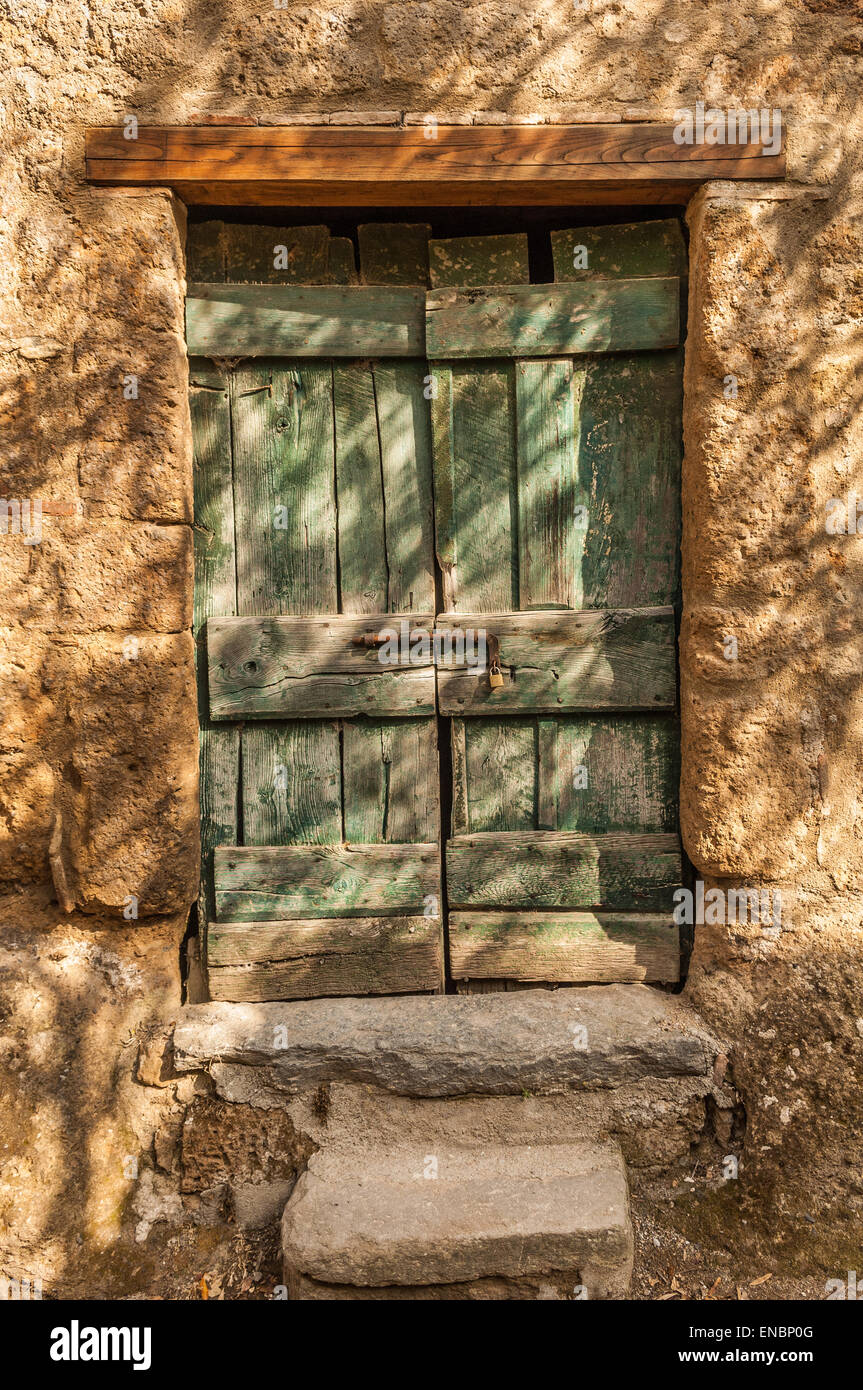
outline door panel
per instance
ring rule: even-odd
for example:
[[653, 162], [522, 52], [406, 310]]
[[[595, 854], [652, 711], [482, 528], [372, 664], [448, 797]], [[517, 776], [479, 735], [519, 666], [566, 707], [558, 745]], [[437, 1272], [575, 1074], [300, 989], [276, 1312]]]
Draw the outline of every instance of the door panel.
[[[517, 987], [523, 983], [678, 979], [679, 947], [669, 908], [683, 869], [677, 827], [678, 748], [675, 621], [679, 592], [681, 356], [676, 327], [686, 258], [676, 222], [553, 232], [554, 285], [532, 285], [526, 235], [434, 239], [425, 225], [375, 224], [359, 228], [360, 270], [350, 242], [319, 227], [286, 229], [212, 224], [190, 229], [188, 344], [222, 360], [191, 362], [196, 472], [196, 636], [199, 652], [203, 855], [200, 912], [212, 998], [249, 1000], [439, 990], [444, 982], [442, 853], [446, 853], [450, 970], [459, 990]], [[412, 654], [409, 633], [418, 626], [449, 636], [482, 631], [495, 672], [456, 653]], [[381, 643], [410, 614], [398, 652]], [[439, 845], [442, 798], [451, 828], [447, 846]], [[452, 755], [439, 761], [438, 721]]]
[[[219, 501], [232, 498], [231, 548], [236, 551], [236, 581], [220, 583], [201, 613], [207, 628], [209, 708], [203, 709], [202, 770], [207, 796], [215, 785], [231, 793], [233, 814], [212, 818], [203, 871], [208, 970], [212, 997], [249, 999], [440, 989], [443, 971], [439, 836], [439, 783], [433, 666], [401, 655], [380, 661], [378, 648], [365, 642], [404, 612], [427, 628], [433, 626], [435, 602], [430, 427], [423, 360], [350, 360], [350, 344], [372, 352], [391, 310], [390, 338], [401, 354], [421, 320], [422, 292], [415, 289], [337, 301], [325, 337], [310, 328], [309, 313], [322, 309], [317, 292], [219, 291], [211, 284], [190, 314], [190, 337], [226, 325], [260, 355], [268, 312], [280, 319], [269, 337], [272, 352], [221, 370], [222, 406], [201, 398], [202, 454], [218, 454]], [[290, 253], [282, 284], [352, 278], [343, 245], [332, 245], [326, 229], [225, 229], [222, 262], [210, 247], [203, 264], [214, 278], [278, 280], [260, 246], [282, 241]], [[218, 558], [203, 542], [199, 579], [205, 590]], [[206, 739], [223, 739], [221, 775], [216, 776]], [[315, 353], [307, 359], [286, 349], [304, 339]], [[213, 415], [219, 418], [218, 445], [209, 443]]]
[[554, 830], [590, 833], [676, 831], [679, 758], [675, 719], [636, 715], [627, 717], [453, 720], [454, 801], [461, 809], [456, 833], [502, 830]]
[[[678, 590], [681, 358], [677, 343], [679, 240], [661, 225], [639, 240], [639, 252], [620, 258], [614, 248], [632, 246], [625, 229], [579, 229], [554, 241], [559, 286], [487, 290], [476, 278], [491, 261], [488, 239], [460, 239], [450, 255], [436, 243], [437, 288], [428, 301], [427, 348], [438, 393], [432, 408], [437, 531], [446, 612], [437, 619], [438, 630], [481, 630], [494, 642], [501, 680], [463, 660], [444, 660], [437, 671], [439, 712], [452, 718], [452, 837], [446, 846], [450, 967], [457, 981], [562, 981], [678, 978], [679, 939], [671, 917], [672, 894], [683, 873], [675, 807], [678, 761], [675, 618]], [[567, 276], [563, 259], [585, 243], [603, 273]], [[457, 292], [447, 293], [445, 275], [447, 265], [458, 266]], [[577, 300], [563, 286], [571, 278], [586, 281]], [[622, 278], [615, 266], [626, 263], [637, 280]]]

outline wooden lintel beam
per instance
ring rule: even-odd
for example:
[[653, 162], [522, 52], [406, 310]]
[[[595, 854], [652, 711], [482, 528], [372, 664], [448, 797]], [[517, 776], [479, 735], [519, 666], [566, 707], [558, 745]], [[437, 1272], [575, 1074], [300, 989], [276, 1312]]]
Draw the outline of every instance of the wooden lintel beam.
[[522, 204], [684, 202], [701, 183], [711, 179], [775, 179], [785, 177], [785, 149], [769, 155], [758, 141], [732, 145], [681, 145], [674, 142], [672, 125], [636, 124], [541, 127], [439, 127], [437, 138], [429, 141], [419, 128], [305, 127], [139, 127], [136, 140], [125, 139], [123, 128], [97, 128], [86, 132], [86, 174], [91, 183], [124, 186], [170, 186], [188, 203], [335, 206]]

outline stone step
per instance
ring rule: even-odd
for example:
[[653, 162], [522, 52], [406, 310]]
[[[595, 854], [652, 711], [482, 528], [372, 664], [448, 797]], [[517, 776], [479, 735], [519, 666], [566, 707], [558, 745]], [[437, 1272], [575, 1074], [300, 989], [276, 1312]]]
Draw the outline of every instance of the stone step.
[[642, 985], [609, 985], [555, 990], [542, 989], [468, 996], [415, 996], [331, 999], [261, 1004], [215, 1003], [188, 1006], [182, 1010], [174, 1034], [174, 1065], [179, 1072], [209, 1067], [218, 1083], [219, 1074], [260, 1067], [268, 1086], [291, 1095], [333, 1080], [372, 1084], [402, 1095], [424, 1097], [541, 1093], [577, 1088], [614, 1087], [642, 1080], [710, 1075], [720, 1046], [689, 1010], [671, 996]]
[[414, 1146], [391, 1151], [316, 1152], [286, 1206], [282, 1223], [283, 1273], [290, 1297], [301, 1300], [350, 1298], [407, 1299], [524, 1299], [625, 1298], [634, 1256], [625, 1168], [619, 1150], [612, 1143], [571, 1143], [550, 1145], [504, 1145], [479, 1148], [443, 1147], [431, 1155]]

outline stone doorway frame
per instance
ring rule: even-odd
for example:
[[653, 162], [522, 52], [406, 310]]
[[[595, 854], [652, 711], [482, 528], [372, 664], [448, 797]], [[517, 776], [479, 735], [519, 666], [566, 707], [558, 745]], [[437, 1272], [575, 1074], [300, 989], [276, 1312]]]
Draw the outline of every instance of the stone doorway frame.
[[[184, 323], [184, 259], [185, 203], [245, 207], [278, 205], [287, 198], [307, 206], [388, 206], [415, 209], [440, 204], [444, 188], [454, 205], [613, 207], [656, 205], [685, 209], [690, 235], [688, 330], [685, 355], [682, 572], [683, 618], [679, 647], [682, 741], [680, 803], [683, 844], [699, 875], [763, 878], [768, 860], [757, 832], [745, 837], [705, 832], [708, 808], [714, 821], [734, 818], [729, 797], [717, 814], [716, 787], [722, 778], [722, 760], [704, 731], [704, 717], [726, 675], [721, 655], [727, 585], [715, 584], [705, 563], [703, 536], [714, 527], [707, 513], [716, 500], [714, 430], [726, 375], [708, 312], [721, 271], [714, 249], [726, 226], [736, 228], [737, 243], [754, 234], [765, 210], [828, 194], [785, 181], [785, 155], [764, 157], [754, 145], [739, 159], [716, 159], [716, 146], [694, 160], [689, 149], [673, 145], [671, 125], [641, 122], [554, 127], [499, 123], [492, 127], [440, 127], [451, 143], [482, 163], [481, 176], [442, 180], [433, 158], [447, 155], [447, 141], [426, 141], [417, 116], [398, 129], [381, 129], [372, 118], [311, 129], [302, 123], [247, 127], [234, 124], [138, 129], [133, 141], [120, 128], [87, 132], [87, 177], [114, 204], [132, 196], [120, 217], [135, 240], [136, 207], [164, 223], [165, 199], [170, 201], [174, 235], [161, 290], [170, 294], [172, 329], [156, 369], [161, 397], [182, 402], [181, 438], [175, 438], [174, 465], [183, 471], [180, 492], [191, 493], [191, 439], [188, 418]], [[166, 885], [158, 874], [140, 908], [156, 914], [172, 911], [197, 897], [197, 870], [184, 852], [177, 871]], [[258, 144], [274, 133], [308, 152], [297, 167], [245, 165], [251, 131]], [[199, 840], [196, 776], [191, 776], [191, 748], [178, 742], [175, 761], [184, 769], [183, 845]], [[365, 180], [331, 176], [333, 157], [353, 149], [372, 149], [376, 163]], [[194, 704], [194, 659], [190, 644], [185, 665], [187, 678], [182, 739], [195, 729], [194, 762], [197, 766], [197, 719]], [[626, 158], [611, 178], [599, 177], [605, 143], [613, 136]], [[184, 139], [191, 153], [184, 165], [172, 162], [171, 138]], [[543, 162], [543, 176], [532, 182], [516, 175]], [[190, 608], [192, 586], [189, 544], [184, 608]], [[744, 178], [753, 169], [766, 176], [757, 182]], [[215, 153], [222, 159], [222, 176], [209, 158]], [[327, 167], [314, 176], [316, 157]], [[92, 898], [110, 901], [98, 888]]]

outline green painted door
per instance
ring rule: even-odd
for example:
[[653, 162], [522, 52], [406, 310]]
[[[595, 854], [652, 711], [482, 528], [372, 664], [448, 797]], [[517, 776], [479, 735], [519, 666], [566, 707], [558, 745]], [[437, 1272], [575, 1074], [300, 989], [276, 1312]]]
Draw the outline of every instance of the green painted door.
[[[469, 991], [535, 982], [677, 979], [680, 954], [670, 906], [682, 871], [678, 836], [675, 608], [678, 592], [681, 359], [677, 342], [683, 241], [674, 221], [552, 233], [555, 284], [531, 285], [525, 236], [431, 239], [426, 226], [380, 225], [359, 228], [360, 274], [349, 242], [318, 226], [291, 230], [206, 223], [190, 229], [188, 329], [195, 447], [196, 597], [201, 733], [202, 875], [200, 914], [211, 997], [242, 1000], [441, 990], [447, 977]], [[455, 639], [468, 628], [497, 660], [494, 675]]]

